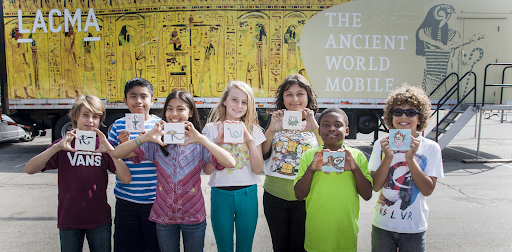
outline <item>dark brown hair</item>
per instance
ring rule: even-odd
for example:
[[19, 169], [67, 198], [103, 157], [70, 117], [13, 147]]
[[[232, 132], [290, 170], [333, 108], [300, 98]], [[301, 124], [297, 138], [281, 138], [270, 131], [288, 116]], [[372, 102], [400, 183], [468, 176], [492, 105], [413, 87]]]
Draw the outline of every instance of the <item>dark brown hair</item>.
[[297, 84], [306, 91], [308, 98], [308, 103], [306, 107], [314, 111], [315, 113], [318, 112], [318, 106], [316, 100], [315, 94], [313, 90], [309, 81], [303, 76], [299, 74], [292, 74], [283, 80], [282, 84], [280, 84], [276, 93], [276, 109], [286, 109], [284, 102], [284, 92], [288, 90], [293, 84]]
[[[170, 93], [167, 97], [162, 110], [159, 116], [163, 120], [167, 122], [167, 119], [165, 115], [167, 107], [171, 100], [175, 98], [179, 99], [185, 103], [189, 109], [191, 113], [188, 120], [192, 123], [195, 129], [201, 133], [202, 129], [197, 109], [195, 105], [195, 101], [190, 93], [186, 91], [177, 90]], [[160, 148], [167, 157], [169, 154], [165, 147], [160, 146]]]

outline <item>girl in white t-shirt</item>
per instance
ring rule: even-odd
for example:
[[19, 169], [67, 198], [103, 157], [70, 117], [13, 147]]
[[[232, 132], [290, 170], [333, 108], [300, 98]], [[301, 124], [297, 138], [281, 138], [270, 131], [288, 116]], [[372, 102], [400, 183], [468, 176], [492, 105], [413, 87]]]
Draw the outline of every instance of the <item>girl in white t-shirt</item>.
[[[264, 164], [261, 145], [266, 139], [258, 123], [254, 94], [252, 88], [244, 82], [238, 81], [231, 81], [223, 92], [221, 99], [209, 116], [207, 125], [203, 128], [203, 134], [217, 143], [233, 155], [238, 164], [233, 168], [225, 168], [216, 162], [207, 164], [204, 168], [205, 174], [211, 174], [209, 184], [212, 188], [211, 193], [211, 220], [218, 251], [233, 251], [233, 240], [234, 226], [236, 230], [236, 251], [251, 251], [258, 215], [257, 185], [260, 181], [258, 174], [262, 172]], [[224, 143], [224, 133], [233, 138], [241, 137], [240, 131], [231, 130], [224, 132], [224, 123], [240, 123], [245, 125], [243, 132], [243, 143], [235, 144]]]

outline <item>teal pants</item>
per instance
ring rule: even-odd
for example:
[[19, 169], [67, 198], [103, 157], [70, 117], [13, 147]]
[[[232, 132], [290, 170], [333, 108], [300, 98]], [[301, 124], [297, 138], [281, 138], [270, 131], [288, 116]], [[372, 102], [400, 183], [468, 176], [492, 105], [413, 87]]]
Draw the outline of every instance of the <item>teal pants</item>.
[[252, 246], [257, 223], [258, 214], [257, 184], [252, 186], [234, 191], [228, 191], [212, 187], [211, 192], [211, 219], [212, 227], [217, 245], [218, 252], [232, 252], [234, 247], [233, 240], [234, 229], [236, 229], [236, 251], [241, 252], [252, 251]]

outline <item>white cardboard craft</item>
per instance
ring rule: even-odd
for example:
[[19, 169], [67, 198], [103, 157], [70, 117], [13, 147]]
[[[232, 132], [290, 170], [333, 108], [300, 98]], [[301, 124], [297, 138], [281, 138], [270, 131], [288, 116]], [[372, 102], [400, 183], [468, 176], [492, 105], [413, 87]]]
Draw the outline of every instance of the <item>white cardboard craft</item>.
[[390, 129], [389, 132], [389, 148], [390, 150], [401, 151], [405, 151], [410, 150], [411, 140], [411, 130], [409, 129]]
[[345, 152], [328, 151], [324, 151], [323, 154], [323, 162], [322, 171], [325, 172], [343, 172], [344, 170], [345, 158]]
[[283, 129], [297, 130], [301, 130], [302, 124], [302, 112], [298, 111], [284, 111], [284, 114], [282, 122], [283, 122]]
[[96, 149], [96, 133], [95, 131], [91, 131], [77, 130], [75, 134], [77, 135], [77, 139], [75, 139], [75, 148], [76, 150], [87, 151], [95, 151]]
[[165, 123], [164, 126], [164, 143], [169, 144], [175, 144], [184, 143], [185, 141], [185, 128], [184, 123]]
[[144, 131], [144, 121], [145, 117], [144, 114], [138, 114], [129, 113], [125, 114], [125, 129], [130, 132], [140, 132]]
[[244, 143], [244, 130], [245, 126], [244, 123], [226, 123], [225, 121], [224, 126], [224, 143]]

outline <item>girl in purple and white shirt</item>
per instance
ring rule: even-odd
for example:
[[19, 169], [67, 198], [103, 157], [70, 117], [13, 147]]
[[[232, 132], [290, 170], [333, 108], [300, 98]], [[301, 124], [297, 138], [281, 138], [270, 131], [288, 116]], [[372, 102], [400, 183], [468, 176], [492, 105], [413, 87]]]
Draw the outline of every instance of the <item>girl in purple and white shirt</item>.
[[165, 119], [167, 123], [178, 123], [183, 122], [185, 126], [185, 134], [188, 139], [183, 145], [173, 144], [166, 145], [162, 141], [165, 121], [159, 121], [151, 131], [116, 147], [112, 155], [121, 158], [130, 158], [135, 163], [147, 160], [154, 162], [157, 169], [157, 185], [156, 196], [149, 219], [157, 223], [157, 233], [159, 245], [162, 252], [169, 251], [180, 251], [180, 230], [183, 236], [184, 248], [186, 252], [193, 251], [203, 251], [206, 225], [206, 215], [204, 199], [202, 194], [200, 172], [206, 163], [217, 162], [221, 165], [231, 168], [236, 165], [234, 158], [226, 151], [212, 142], [200, 133], [201, 127], [195, 103], [190, 93], [182, 91], [173, 91], [166, 99], [162, 113], [160, 117]]

